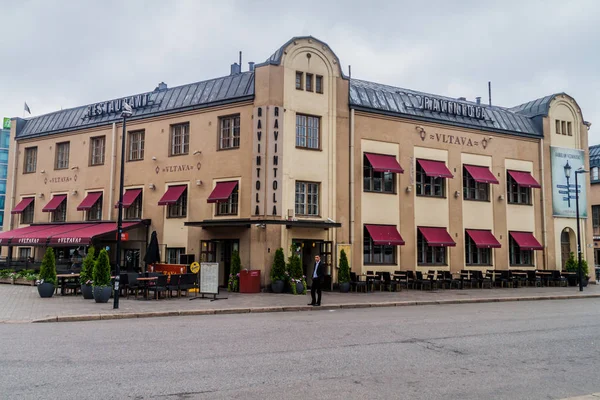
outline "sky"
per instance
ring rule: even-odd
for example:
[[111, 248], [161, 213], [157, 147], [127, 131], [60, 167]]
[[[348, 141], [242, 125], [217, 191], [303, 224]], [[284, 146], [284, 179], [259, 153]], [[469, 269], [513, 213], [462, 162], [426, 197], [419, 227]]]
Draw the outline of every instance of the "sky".
[[492, 103], [508, 108], [552, 93], [565, 92], [574, 98], [582, 109], [584, 119], [591, 122], [589, 144], [600, 144], [600, 0], [451, 1], [447, 0], [407, 1], [280, 1], [124, 0], [119, 1], [21, 0], [2, 5], [2, 32], [0, 44], [5, 59], [0, 65], [0, 116], [23, 117], [25, 101], [34, 115], [150, 91], [162, 80], [170, 87], [228, 75], [231, 63], [238, 61], [238, 52], [243, 50], [243, 71], [248, 69], [247, 61], [262, 62], [293, 36], [311, 35], [327, 43], [339, 58], [345, 72], [352, 66], [352, 77], [445, 96], [488, 99], [487, 81], [492, 81]]

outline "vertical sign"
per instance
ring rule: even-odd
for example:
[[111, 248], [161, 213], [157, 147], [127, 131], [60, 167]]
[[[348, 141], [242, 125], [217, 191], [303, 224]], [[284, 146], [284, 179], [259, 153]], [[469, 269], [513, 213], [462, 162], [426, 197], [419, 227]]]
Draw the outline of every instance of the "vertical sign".
[[264, 190], [266, 174], [266, 146], [267, 142], [266, 135], [266, 113], [267, 107], [262, 106], [260, 107], [255, 107], [252, 121], [253, 125], [253, 153], [252, 188], [252, 215], [255, 216], [265, 215], [266, 211], [266, 206], [264, 196]]
[[560, 217], [576, 217], [576, 206], [575, 201], [577, 192], [579, 199], [579, 213], [580, 217], [587, 218], [587, 179], [586, 174], [578, 174], [578, 186], [575, 185], [575, 172], [579, 169], [583, 169], [585, 165], [585, 155], [583, 150], [568, 148], [550, 147], [552, 175], [552, 195], [553, 215]]
[[269, 111], [268, 128], [268, 139], [267, 170], [268, 174], [267, 185], [267, 208], [265, 211], [266, 215], [277, 216], [281, 215], [282, 203], [282, 192], [281, 187], [283, 172], [282, 168], [283, 162], [282, 152], [283, 148], [282, 129], [283, 128], [282, 107], [276, 106], [269, 106], [268, 111]]

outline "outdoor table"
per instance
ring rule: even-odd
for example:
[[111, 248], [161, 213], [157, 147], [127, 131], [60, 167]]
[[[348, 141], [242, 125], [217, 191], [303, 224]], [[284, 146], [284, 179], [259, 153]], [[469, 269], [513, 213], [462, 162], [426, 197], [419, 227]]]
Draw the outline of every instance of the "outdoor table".
[[370, 281], [371, 281], [378, 278], [379, 276], [375, 274], [363, 274], [359, 276], [365, 277], [366, 282], [367, 286], [367, 293], [369, 290], [369, 285]]
[[139, 281], [143, 287], [144, 297], [146, 299], [148, 299], [148, 290], [150, 282], [155, 281], [159, 278], [157, 277], [139, 277], [138, 276], [137, 281]]
[[57, 274], [56, 276], [59, 281], [61, 289], [61, 295], [65, 295], [66, 285], [67, 280], [76, 278], [79, 279], [80, 275], [79, 273], [72, 273], [70, 274]]

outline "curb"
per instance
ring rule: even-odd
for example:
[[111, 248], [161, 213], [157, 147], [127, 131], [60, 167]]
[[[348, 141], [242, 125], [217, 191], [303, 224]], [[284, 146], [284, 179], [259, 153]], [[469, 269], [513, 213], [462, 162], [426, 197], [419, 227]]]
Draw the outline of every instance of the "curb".
[[438, 300], [406, 301], [389, 302], [333, 304], [320, 307], [304, 306], [277, 306], [245, 308], [206, 309], [135, 313], [116, 313], [60, 316], [48, 317], [25, 322], [39, 323], [60, 322], [72, 322], [106, 320], [161, 317], [184, 316], [211, 315], [243, 314], [252, 313], [296, 312], [315, 311], [324, 311], [340, 309], [350, 309], [417, 306], [436, 305], [492, 303], [497, 302], [535, 301], [552, 300], [564, 300], [594, 298], [600, 298], [600, 294], [591, 294], [587, 295], [563, 295], [516, 297], [481, 298]]

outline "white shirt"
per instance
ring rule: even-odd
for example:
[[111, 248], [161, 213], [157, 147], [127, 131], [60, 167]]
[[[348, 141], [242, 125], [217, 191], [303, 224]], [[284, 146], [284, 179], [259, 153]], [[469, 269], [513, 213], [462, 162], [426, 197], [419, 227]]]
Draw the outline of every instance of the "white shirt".
[[317, 272], [318, 270], [319, 262], [318, 262], [316, 263], [315, 264], [314, 272], [313, 274], [313, 278], [318, 278]]

